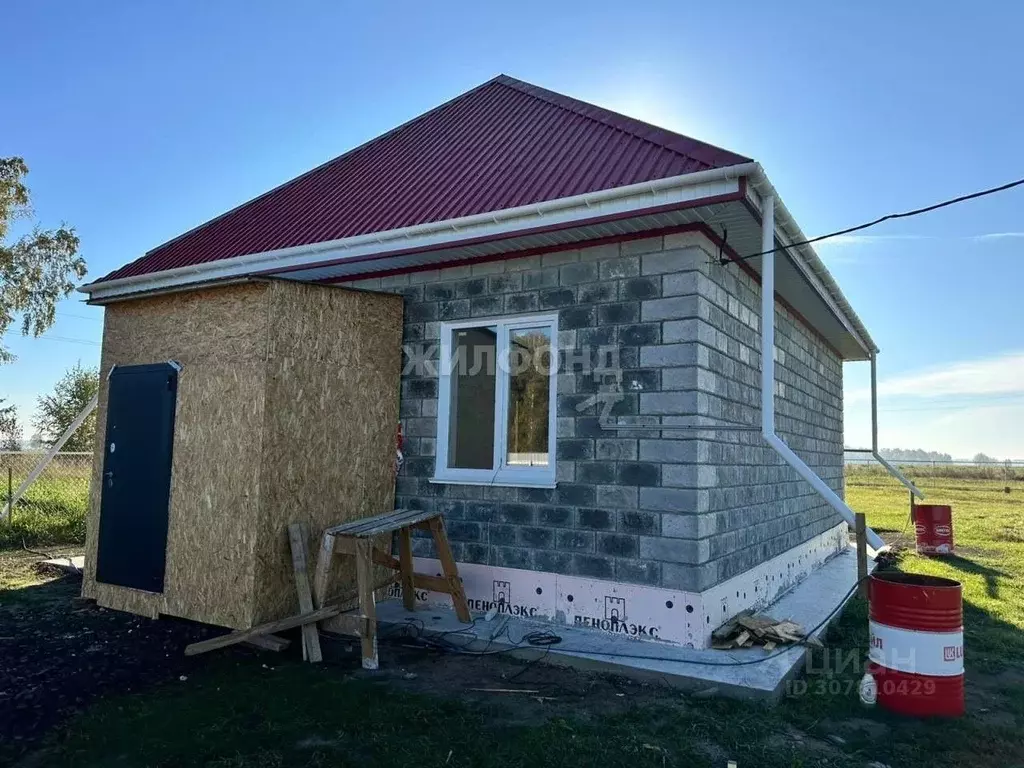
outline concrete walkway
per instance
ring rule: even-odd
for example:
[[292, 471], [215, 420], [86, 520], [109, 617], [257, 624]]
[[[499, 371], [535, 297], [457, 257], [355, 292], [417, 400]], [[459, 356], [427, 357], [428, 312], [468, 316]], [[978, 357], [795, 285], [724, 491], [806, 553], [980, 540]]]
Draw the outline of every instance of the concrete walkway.
[[[805, 646], [791, 646], [767, 652], [758, 647], [725, 651], [689, 649], [664, 643], [634, 640], [591, 629], [562, 626], [532, 619], [499, 615], [489, 622], [479, 615], [472, 625], [461, 624], [449, 609], [421, 609], [407, 613], [400, 600], [387, 600], [376, 606], [381, 638], [403, 633], [439, 638], [470, 651], [504, 651], [523, 658], [646, 679], [657, 679], [686, 689], [698, 689], [735, 697], [775, 700], [785, 692], [787, 682], [799, 673], [810, 650]], [[763, 612], [779, 619], [790, 619], [809, 629], [819, 624], [848, 594], [857, 580], [856, 552], [853, 547], [828, 562]], [[531, 646], [526, 638], [534, 632], [554, 633], [562, 639], [557, 645]], [[813, 634], [820, 636], [827, 624]]]
[[57, 568], [68, 573], [72, 573], [79, 574], [83, 572], [85, 563], [84, 556], [74, 556], [72, 557], [59, 557], [40, 561], [42, 564]]

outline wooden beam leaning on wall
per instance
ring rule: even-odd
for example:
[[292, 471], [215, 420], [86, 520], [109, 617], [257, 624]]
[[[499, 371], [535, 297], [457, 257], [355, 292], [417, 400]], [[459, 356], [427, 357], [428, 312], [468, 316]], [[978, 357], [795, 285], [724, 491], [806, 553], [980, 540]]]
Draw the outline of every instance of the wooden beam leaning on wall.
[[[313, 611], [313, 603], [308, 574], [308, 558], [307, 543], [309, 539], [309, 526], [304, 523], [291, 523], [288, 528], [299, 609], [300, 613], [309, 613]], [[303, 658], [312, 663], [323, 661], [317, 625], [305, 623], [302, 627], [303, 649]]]

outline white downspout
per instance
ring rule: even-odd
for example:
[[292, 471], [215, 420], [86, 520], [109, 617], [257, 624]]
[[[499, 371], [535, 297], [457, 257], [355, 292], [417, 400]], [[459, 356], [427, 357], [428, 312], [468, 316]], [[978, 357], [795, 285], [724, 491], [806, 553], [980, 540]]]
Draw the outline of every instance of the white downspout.
[[[775, 255], [774, 196], [767, 195], [762, 198], [762, 248], [761, 301], [762, 411], [762, 434], [767, 443], [822, 496], [829, 505], [851, 526], [855, 525], [855, 514], [837, 494], [775, 434], [774, 381]], [[885, 546], [884, 542], [870, 527], [867, 531], [867, 544], [876, 551]]]
[[872, 437], [871, 452], [874, 458], [894, 477], [898, 480], [915, 496], [921, 499], [925, 498], [924, 493], [919, 489], [894, 466], [882, 457], [879, 452], [877, 398], [877, 371], [876, 354], [872, 353], [870, 358], [871, 370], [871, 399]]

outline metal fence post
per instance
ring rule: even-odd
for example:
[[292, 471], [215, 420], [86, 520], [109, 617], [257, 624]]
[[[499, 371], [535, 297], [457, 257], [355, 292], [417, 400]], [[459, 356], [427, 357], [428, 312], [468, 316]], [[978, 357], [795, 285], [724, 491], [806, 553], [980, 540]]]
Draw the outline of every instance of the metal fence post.
[[13, 484], [12, 480], [13, 470], [12, 466], [8, 466], [7, 471], [7, 506], [9, 510], [10, 522], [13, 523]]

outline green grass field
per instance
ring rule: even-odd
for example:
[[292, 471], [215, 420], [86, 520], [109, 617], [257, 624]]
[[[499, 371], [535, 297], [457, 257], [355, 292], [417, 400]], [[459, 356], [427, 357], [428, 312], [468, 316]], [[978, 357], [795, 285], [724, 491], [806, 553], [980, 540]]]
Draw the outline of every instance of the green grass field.
[[[205, 666], [186, 681], [99, 702], [55, 735], [35, 764], [89, 766], [125, 765], [251, 767], [414, 764], [420, 766], [703, 766], [721, 768], [734, 759], [739, 768], [864, 767], [873, 761], [896, 768], [951, 766], [990, 768], [1024, 765], [1024, 534], [1024, 481], [917, 477], [932, 502], [953, 504], [958, 557], [929, 560], [904, 551], [899, 568], [957, 578], [964, 584], [968, 716], [951, 722], [904, 719], [858, 704], [855, 684], [862, 670], [830, 666], [836, 651], [866, 653], [866, 604], [855, 599], [830, 633], [826, 650], [817, 652], [805, 686], [773, 708], [718, 698], [695, 698], [667, 688], [589, 682], [575, 673], [497, 658], [427, 657], [419, 661], [384, 659], [384, 671], [373, 678], [358, 672], [350, 654], [339, 664], [306, 665], [291, 655], [239, 657], [211, 654]], [[847, 498], [887, 540], [913, 541], [904, 489], [881, 472], [858, 470], [848, 480]], [[503, 686], [540, 690], [543, 697], [468, 694], [476, 670]]]
[[83, 543], [85, 536], [85, 520], [88, 503], [88, 475], [77, 475], [53, 477], [44, 476], [31, 486], [16, 506], [9, 518], [0, 522], [0, 549], [19, 548], [23, 546], [34, 548], [71, 543]]

